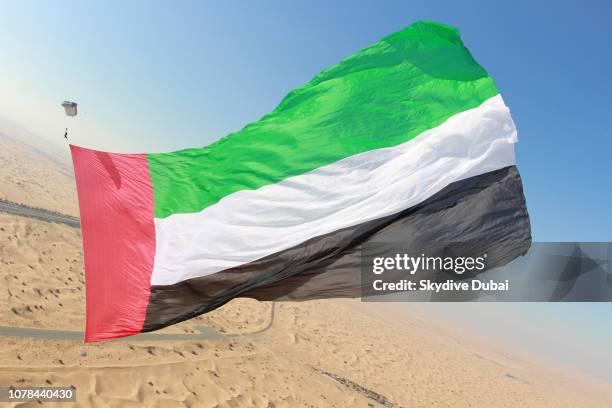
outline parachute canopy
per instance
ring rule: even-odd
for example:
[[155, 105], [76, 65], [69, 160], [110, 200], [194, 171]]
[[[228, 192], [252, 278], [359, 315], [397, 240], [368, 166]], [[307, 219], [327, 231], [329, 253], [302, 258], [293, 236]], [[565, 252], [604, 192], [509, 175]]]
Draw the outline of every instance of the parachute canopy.
[[69, 116], [73, 117], [77, 115], [77, 104], [76, 102], [68, 101], [67, 100], [62, 103], [62, 106], [65, 110], [66, 115]]

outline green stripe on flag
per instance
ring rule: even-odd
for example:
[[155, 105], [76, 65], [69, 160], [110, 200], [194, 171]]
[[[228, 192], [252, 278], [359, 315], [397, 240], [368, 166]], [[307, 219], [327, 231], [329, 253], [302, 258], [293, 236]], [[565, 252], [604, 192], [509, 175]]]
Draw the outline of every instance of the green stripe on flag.
[[398, 145], [440, 124], [454, 114], [476, 107], [498, 93], [493, 81], [463, 45], [456, 29], [445, 25], [429, 22], [418, 22], [348, 57], [338, 64], [322, 72], [306, 85], [289, 93], [275, 110], [258, 121], [208, 146], [169, 153], [149, 154], [148, 159], [153, 187], [156, 218], [163, 218], [173, 214], [198, 212], [232, 193], [246, 189], [256, 189], [366, 151]]

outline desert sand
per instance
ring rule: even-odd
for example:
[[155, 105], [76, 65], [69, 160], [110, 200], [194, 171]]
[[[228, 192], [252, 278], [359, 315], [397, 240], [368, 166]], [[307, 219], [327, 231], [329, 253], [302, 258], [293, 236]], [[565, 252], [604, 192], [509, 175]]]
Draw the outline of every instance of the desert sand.
[[[72, 170], [68, 161], [60, 161], [51, 154], [46, 154], [25, 142], [9, 136], [0, 129], [0, 198], [7, 200], [63, 213], [69, 215], [78, 216], [78, 203], [76, 199], [76, 187]], [[68, 150], [66, 146], [66, 157], [68, 157]]]
[[[74, 340], [57, 340], [0, 336], [0, 386], [75, 386], [77, 403], [43, 404], [47, 406], [110, 407], [374, 407], [382, 406], [433, 407], [612, 407], [612, 388], [567, 367], [559, 367], [522, 352], [435, 320], [424, 312], [411, 311], [408, 305], [363, 303], [358, 300], [331, 300], [276, 304], [273, 322], [271, 303], [238, 298], [216, 311], [161, 331], [179, 333], [195, 332], [197, 326], [209, 326], [223, 335], [222, 339], [202, 341], [136, 341], [129, 339], [90, 344]], [[0, 277], [4, 284], [0, 297], [0, 326], [82, 330], [84, 323], [84, 279], [80, 230], [68, 226], [0, 213]], [[77, 208], [73, 179], [51, 160], [44, 160], [22, 145], [0, 137], [0, 161], [1, 198], [75, 215]], [[1, 406], [40, 406], [34, 402]]]

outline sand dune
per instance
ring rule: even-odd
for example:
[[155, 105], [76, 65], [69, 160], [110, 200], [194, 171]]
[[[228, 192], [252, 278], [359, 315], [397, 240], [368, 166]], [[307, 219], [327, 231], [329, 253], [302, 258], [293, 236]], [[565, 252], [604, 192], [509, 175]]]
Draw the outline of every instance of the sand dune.
[[76, 186], [70, 168], [63, 162], [53, 156], [44, 154], [26, 143], [8, 136], [0, 130], [0, 198], [37, 207], [59, 212], [69, 215], [78, 216], [78, 203], [76, 197]]
[[[453, 330], [431, 324], [425, 316], [405, 317], [399, 322], [388, 322], [388, 311], [380, 309], [378, 318], [372, 315], [371, 305], [332, 300], [279, 305], [276, 322], [268, 332], [211, 342], [150, 343], [119, 341], [89, 345], [67, 341], [1, 339], [0, 383], [26, 385], [73, 385], [77, 388], [78, 406], [172, 406], [213, 407], [217, 406], [276, 407], [311, 406], [318, 407], [381, 406], [360, 392], [322, 374], [332, 373], [377, 393], [398, 406], [507, 407], [606, 407], [612, 402], [611, 396], [587, 383], [578, 383], [572, 375], [563, 376], [543, 366], [487, 344], [474, 344]], [[231, 313], [245, 311], [253, 305], [248, 301], [234, 301], [223, 308]]]
[[[77, 404], [54, 404], [59, 407], [286, 407], [376, 407], [386, 403], [408, 407], [612, 407], [612, 393], [607, 385], [581, 376], [571, 369], [552, 366], [518, 350], [510, 349], [441, 323], [424, 313], [393, 305], [362, 303], [357, 300], [335, 300], [277, 304], [275, 321], [268, 330], [253, 335], [268, 326], [271, 303], [238, 299], [211, 313], [164, 330], [168, 332], [192, 333], [198, 326], [207, 325], [226, 336], [216, 341], [151, 342], [126, 340], [92, 344], [69, 340], [52, 340], [0, 337], [0, 385], [33, 386], [75, 386], [77, 393]], [[80, 231], [71, 227], [0, 213], [0, 279], [4, 284], [0, 293], [1, 325], [25, 327], [82, 330], [84, 322], [84, 282]], [[0, 173], [2, 197], [71, 214], [77, 213], [74, 190], [68, 176], [64, 180], [52, 162], [32, 161], [23, 150], [2, 140]], [[33, 402], [3, 406], [39, 406]], [[48, 183], [42, 181], [45, 174], [57, 180]]]

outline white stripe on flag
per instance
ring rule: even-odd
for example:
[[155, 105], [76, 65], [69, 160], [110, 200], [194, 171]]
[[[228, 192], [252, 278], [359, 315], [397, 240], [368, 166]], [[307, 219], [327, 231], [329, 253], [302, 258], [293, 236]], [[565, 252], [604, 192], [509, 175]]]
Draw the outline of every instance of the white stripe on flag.
[[197, 213], [187, 214], [175, 214], [163, 219], [155, 219], [156, 235], [156, 249], [151, 285], [169, 285], [188, 279], [207, 275], [240, 265], [292, 247], [312, 238], [367, 221], [393, 214], [422, 202], [453, 182], [515, 164], [514, 145], [517, 141], [516, 130], [509, 111], [499, 94], [476, 108], [454, 115], [438, 127], [428, 130], [412, 140], [398, 146], [368, 151], [256, 190], [243, 190], [224, 197], [220, 202]]

